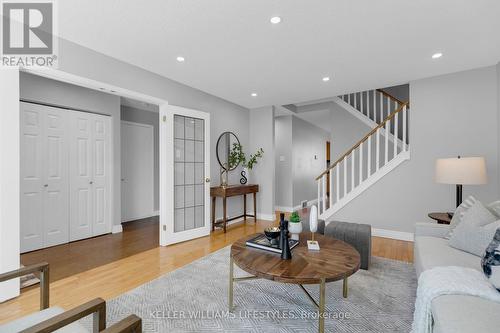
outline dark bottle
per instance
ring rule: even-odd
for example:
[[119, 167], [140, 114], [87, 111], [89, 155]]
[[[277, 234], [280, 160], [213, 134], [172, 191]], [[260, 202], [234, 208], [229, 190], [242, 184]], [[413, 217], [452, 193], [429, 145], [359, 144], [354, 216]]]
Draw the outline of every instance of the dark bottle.
[[283, 244], [284, 246], [283, 239], [281, 236], [281, 231], [284, 230], [285, 226], [285, 222], [284, 218], [285, 214], [284, 213], [280, 213], [280, 220], [279, 224], [280, 230], [279, 247], [281, 249], [283, 249]]
[[292, 258], [292, 256], [289, 244], [288, 235], [288, 221], [284, 220], [282, 225], [280, 221], [280, 243], [282, 252], [281, 253], [281, 259], [288, 260]]

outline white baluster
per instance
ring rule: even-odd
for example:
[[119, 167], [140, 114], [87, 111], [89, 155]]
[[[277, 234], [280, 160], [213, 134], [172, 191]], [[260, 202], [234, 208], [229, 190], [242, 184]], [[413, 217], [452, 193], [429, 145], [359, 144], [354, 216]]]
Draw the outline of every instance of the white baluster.
[[368, 162], [367, 169], [367, 178], [371, 176], [371, 151], [372, 147], [371, 142], [371, 137], [373, 136], [369, 136], [368, 139], [367, 144], [368, 148], [367, 155], [367, 164]]
[[385, 128], [385, 154], [384, 152], [385, 157], [384, 161], [385, 161], [384, 165], [387, 164], [388, 160], [388, 154], [389, 156], [388, 147], [388, 140], [390, 132], [390, 121], [389, 119], [386, 123]]
[[354, 94], [354, 108], [358, 109], [357, 102], [357, 95], [359, 94], [355, 93]]
[[350, 106], [351, 104], [351, 94], [348, 94], [347, 97], [347, 101]]
[[317, 190], [318, 206], [318, 211], [321, 215], [321, 207], [320, 203], [321, 197], [321, 192], [320, 188], [321, 188], [320, 180], [317, 180]]
[[351, 153], [351, 188], [350, 192], [351, 191], [354, 189], [355, 181], [355, 151], [354, 149]]
[[363, 143], [361, 143], [359, 147], [359, 184], [361, 184], [363, 180]]
[[382, 93], [379, 93], [380, 99], [380, 104], [379, 115], [379, 119], [378, 123], [380, 124], [384, 118], [383, 115], [383, 97]]
[[339, 200], [340, 194], [340, 184], [339, 180], [340, 176], [340, 168], [338, 164], [337, 165], [335, 168], [336, 170], [336, 186], [335, 184], [336, 190], [336, 202], [340, 201]]
[[373, 90], [372, 92], [373, 98], [373, 103], [372, 114], [372, 118], [376, 123], [376, 90]]
[[329, 207], [330, 209], [333, 205], [333, 169], [330, 169], [329, 172]]
[[398, 149], [398, 145], [397, 145], [399, 140], [398, 137], [398, 113], [396, 113], [394, 120], [394, 150], [393, 157], [396, 157]]
[[[386, 116], [387, 118], [391, 112], [391, 101], [388, 97], [386, 98], [387, 102], [387, 115], [385, 115], [384, 120]], [[390, 133], [390, 129], [389, 127], [389, 131]]]
[[344, 167], [344, 197], [346, 196], [347, 192], [347, 156], [345, 156], [343, 161]]
[[407, 149], [407, 108], [406, 104], [403, 108], [403, 130], [403, 134], [402, 138], [403, 144], [403, 151], [406, 151]]
[[324, 174], [322, 178], [322, 207], [324, 213], [326, 210], [326, 182], [327, 174]]
[[376, 171], [380, 170], [379, 169], [380, 163], [380, 127], [376, 132]]

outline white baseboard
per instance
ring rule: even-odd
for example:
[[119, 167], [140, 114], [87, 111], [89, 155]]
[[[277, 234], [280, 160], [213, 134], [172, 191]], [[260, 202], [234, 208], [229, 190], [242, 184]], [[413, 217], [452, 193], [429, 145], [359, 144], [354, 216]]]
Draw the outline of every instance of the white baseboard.
[[386, 238], [413, 242], [414, 240], [414, 234], [409, 232], [405, 232], [390, 230], [384, 229], [372, 228], [372, 236], [374, 236]]
[[121, 224], [119, 225], [113, 225], [112, 228], [112, 232], [113, 234], [118, 233], [119, 233], [123, 232], [123, 228]]
[[271, 221], [275, 221], [276, 219], [276, 218], [275, 214], [267, 214], [257, 213], [257, 219], [262, 220]]
[[152, 213], [141, 216], [134, 217], [132, 218], [122, 219], [121, 223], [124, 223], [137, 220], [148, 218], [152, 217], [159, 216], [159, 211], [153, 211]]
[[[298, 210], [302, 209], [302, 205], [298, 205], [294, 207], [282, 206], [276, 206], [275, 209], [277, 211], [285, 212], [290, 213], [294, 211], [298, 211]], [[318, 199], [312, 199], [314, 200], [309, 200], [307, 203], [307, 207], [317, 204]]]
[[294, 208], [294, 207], [279, 206], [275, 206], [275, 210], [277, 211], [289, 213], [293, 212]]

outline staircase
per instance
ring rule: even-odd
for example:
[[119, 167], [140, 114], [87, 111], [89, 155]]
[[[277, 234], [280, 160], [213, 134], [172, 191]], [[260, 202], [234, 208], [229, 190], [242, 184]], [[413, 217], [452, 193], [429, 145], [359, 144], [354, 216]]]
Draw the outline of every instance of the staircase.
[[317, 183], [318, 205], [319, 217], [324, 220], [329, 218], [352, 200], [402, 163], [410, 158], [410, 150], [408, 130], [409, 104], [400, 100], [379, 89], [338, 96], [334, 101], [359, 119], [373, 128], [351, 148], [340, 157], [316, 178]]

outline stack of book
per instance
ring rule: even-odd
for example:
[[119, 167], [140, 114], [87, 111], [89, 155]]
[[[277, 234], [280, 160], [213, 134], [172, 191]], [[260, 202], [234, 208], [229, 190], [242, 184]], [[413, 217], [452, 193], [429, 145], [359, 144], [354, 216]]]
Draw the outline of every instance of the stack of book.
[[[271, 243], [264, 234], [261, 234], [249, 240], [246, 243], [247, 246], [256, 248], [272, 252], [281, 254], [282, 252], [278, 245], [271, 244]], [[289, 243], [290, 249], [292, 249], [298, 245], [300, 241], [292, 239], [288, 239]]]

